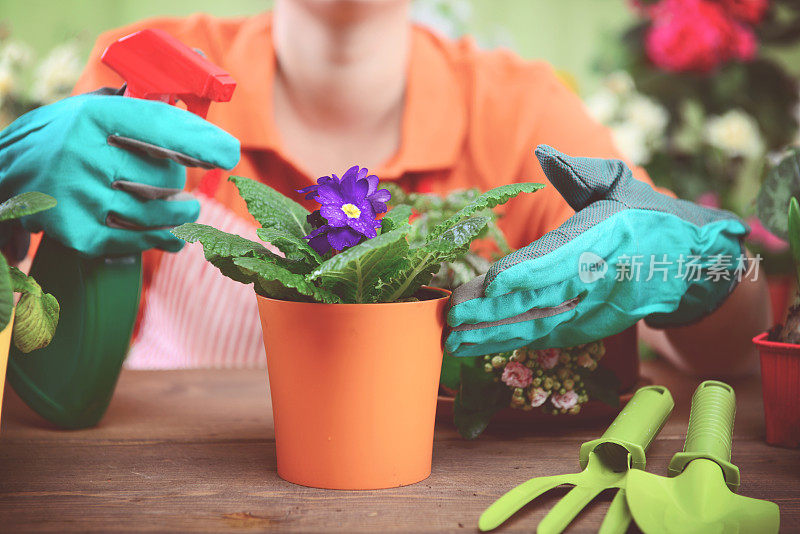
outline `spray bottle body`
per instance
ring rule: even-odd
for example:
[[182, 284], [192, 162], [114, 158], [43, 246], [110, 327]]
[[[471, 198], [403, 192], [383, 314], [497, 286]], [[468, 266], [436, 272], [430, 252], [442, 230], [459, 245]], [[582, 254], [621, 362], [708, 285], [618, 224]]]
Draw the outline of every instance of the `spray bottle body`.
[[62, 428], [78, 429], [96, 425], [104, 415], [113, 394], [129, 345], [138, 310], [141, 287], [141, 254], [111, 257], [89, 258], [45, 236], [34, 259], [30, 273], [57, 298], [61, 306], [60, 323], [50, 346], [26, 355], [12, 347], [8, 368], [8, 379], [17, 394], [33, 409], [47, 420]]

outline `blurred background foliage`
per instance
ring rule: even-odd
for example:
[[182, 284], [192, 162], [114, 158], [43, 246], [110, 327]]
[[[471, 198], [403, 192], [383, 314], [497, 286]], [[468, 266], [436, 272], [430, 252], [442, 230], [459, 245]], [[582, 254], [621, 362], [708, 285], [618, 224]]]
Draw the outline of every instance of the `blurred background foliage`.
[[[646, 168], [655, 181], [685, 198], [728, 209], [748, 219], [754, 231], [749, 246], [770, 259], [765, 265], [771, 272], [782, 272], [789, 266], [785, 242], [773, 237], [755, 218], [753, 202], [766, 170], [786, 146], [798, 143], [798, 78], [800, 74], [800, 0], [413, 0], [412, 18], [452, 38], [470, 33], [484, 48], [510, 47], [526, 58], [542, 58], [552, 63], [585, 101], [591, 114], [610, 128], [620, 150], [631, 161]], [[153, 16], [184, 16], [199, 11], [221, 16], [242, 16], [270, 9], [272, 0], [169, 0], [1, 0], [0, 5], [0, 128], [29, 109], [67, 96], [99, 32]]]
[[[623, 0], [568, 0], [561, 2], [550, 0], [415, 0], [414, 17], [430, 24], [451, 35], [474, 33], [482, 44], [511, 46], [523, 56], [544, 58], [589, 86], [593, 86], [600, 79], [593, 66], [596, 56], [595, 52], [608, 37], [618, 35], [634, 18]], [[103, 31], [154, 16], [183, 16], [196, 12], [205, 12], [220, 16], [237, 16], [257, 13], [270, 8], [271, 0], [171, 0], [167, 2], [156, 0], [1, 0], [0, 17], [5, 32], [30, 45], [39, 58], [56, 46], [68, 42], [76, 43], [81, 59], [85, 59], [97, 35]]]

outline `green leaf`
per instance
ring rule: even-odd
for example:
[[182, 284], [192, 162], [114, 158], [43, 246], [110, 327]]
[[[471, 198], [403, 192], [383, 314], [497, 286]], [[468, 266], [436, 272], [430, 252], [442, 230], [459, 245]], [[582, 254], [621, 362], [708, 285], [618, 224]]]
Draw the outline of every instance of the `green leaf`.
[[432, 229], [428, 237], [429, 240], [434, 239], [463, 219], [479, 211], [492, 208], [498, 205], [502, 204], [524, 192], [531, 193], [537, 191], [545, 186], [539, 183], [520, 183], [518, 184], [508, 184], [494, 188], [484, 193], [461, 209], [454, 215]]
[[442, 369], [440, 377], [440, 383], [446, 387], [455, 390], [459, 389], [461, 377], [461, 366], [482, 367], [484, 363], [483, 356], [469, 357], [456, 357], [444, 352], [443, 359]]
[[12, 280], [9, 271], [9, 267], [4, 256], [0, 253], [0, 330], [4, 329], [9, 324], [14, 306], [13, 289]]
[[59, 318], [60, 309], [59, 304], [53, 295], [44, 292], [36, 281], [15, 267], [10, 267], [10, 276], [15, 292], [21, 292], [21, 297], [16, 307], [16, 312], [13, 330], [13, 341], [17, 348], [24, 353], [28, 353], [34, 350], [47, 346], [53, 338]]
[[460, 389], [454, 404], [454, 423], [459, 432], [464, 438], [472, 440], [476, 438], [484, 431], [493, 415], [498, 411], [509, 404], [511, 393], [511, 389], [498, 382], [494, 382], [494, 373], [487, 373], [481, 368], [463, 365], [461, 369]]
[[800, 198], [800, 147], [792, 147], [767, 173], [756, 200], [757, 215], [761, 222], [774, 234], [784, 239], [788, 239], [788, 229], [787, 216], [790, 199], [794, 197]]
[[790, 245], [790, 249], [794, 262], [798, 283], [800, 286], [800, 208], [797, 199], [793, 197], [790, 201], [788, 215], [788, 237]]
[[258, 228], [257, 233], [258, 237], [265, 242], [270, 243], [276, 247], [284, 253], [287, 259], [298, 261], [304, 261], [308, 263], [313, 267], [319, 265], [323, 260], [315, 250], [309, 246], [306, 240], [273, 228]]
[[389, 210], [381, 220], [381, 233], [387, 233], [393, 230], [409, 223], [409, 219], [412, 214], [412, 210], [410, 206], [403, 204], [404, 205], [399, 205]]
[[254, 282], [258, 293], [271, 298], [295, 301], [306, 301], [310, 300], [327, 303], [338, 303], [342, 300], [337, 296], [322, 288], [317, 287], [303, 276], [293, 273], [270, 261], [262, 258], [239, 257], [233, 259], [233, 263], [239, 268], [244, 275]]
[[0, 221], [4, 221], [12, 219], [17, 219], [24, 216], [29, 215], [52, 208], [57, 204], [55, 198], [40, 192], [31, 191], [20, 194], [13, 197], [0, 204]]
[[310, 233], [310, 227], [305, 218], [310, 214], [304, 207], [263, 183], [243, 177], [232, 176], [228, 179], [233, 182], [246, 202], [248, 210], [253, 217], [259, 222], [264, 229], [273, 229], [287, 233], [299, 239]]
[[252, 241], [237, 235], [228, 233], [207, 225], [196, 223], [186, 223], [171, 230], [173, 235], [190, 243], [200, 242], [207, 257], [228, 257], [251, 256], [257, 255], [262, 256], [275, 256], [259, 242]]
[[434, 275], [439, 271], [441, 262], [452, 261], [461, 257], [468, 253], [471, 241], [483, 232], [489, 220], [487, 217], [471, 217], [454, 224], [437, 237], [429, 240], [422, 245], [411, 250], [410, 260], [405, 268], [400, 270], [386, 283], [381, 286], [381, 301], [392, 302], [413, 295], [421, 286], [429, 284]]
[[602, 366], [598, 366], [592, 371], [582, 368], [578, 369], [578, 372], [581, 376], [589, 399], [594, 399], [599, 400], [615, 408], [619, 407], [619, 379], [612, 371]]
[[234, 259], [244, 257], [253, 257], [264, 258], [292, 272], [307, 272], [311, 268], [301, 263], [279, 257], [268, 250], [261, 243], [255, 242], [234, 234], [227, 233], [207, 225], [196, 223], [186, 223], [173, 229], [172, 233], [178, 237], [190, 243], [200, 242], [203, 247], [205, 258], [221, 271], [223, 275], [238, 282], [246, 284], [252, 283], [253, 279], [245, 276], [235, 264]]
[[345, 303], [363, 303], [378, 302], [379, 289], [383, 281], [388, 279], [398, 271], [407, 268], [407, 253], [409, 249], [405, 236], [410, 229], [406, 226], [391, 231], [360, 243], [335, 255], [321, 264], [311, 275], [311, 279], [316, 281], [319, 285], [340, 296]]

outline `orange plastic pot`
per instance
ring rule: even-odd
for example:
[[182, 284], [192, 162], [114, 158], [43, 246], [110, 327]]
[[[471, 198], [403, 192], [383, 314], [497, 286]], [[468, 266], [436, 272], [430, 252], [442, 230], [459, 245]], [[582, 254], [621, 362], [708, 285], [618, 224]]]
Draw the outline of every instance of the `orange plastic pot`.
[[4, 393], [4, 387], [7, 369], [8, 358], [12, 336], [14, 317], [14, 311], [12, 311], [11, 319], [8, 324], [0, 333], [0, 417], [2, 413], [2, 404]]
[[765, 416], [766, 440], [768, 444], [792, 448], [800, 446], [800, 386], [800, 345], [775, 342], [768, 339], [769, 331], [754, 337], [753, 341], [759, 350], [761, 363], [762, 391]]
[[375, 489], [402, 486], [418, 482], [430, 476], [434, 427], [448, 291], [428, 288], [425, 292], [431, 299], [418, 302], [375, 304], [327, 304], [292, 302], [257, 297], [266, 351], [275, 430], [278, 475], [287, 481], [306, 486], [334, 489]]

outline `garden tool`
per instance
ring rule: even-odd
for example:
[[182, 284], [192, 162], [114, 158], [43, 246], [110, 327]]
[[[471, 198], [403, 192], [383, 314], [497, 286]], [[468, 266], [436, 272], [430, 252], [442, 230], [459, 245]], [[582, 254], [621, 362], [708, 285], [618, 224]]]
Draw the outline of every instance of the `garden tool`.
[[625, 499], [625, 491], [628, 472], [645, 468], [645, 452], [669, 416], [674, 406], [672, 396], [664, 386], [648, 386], [639, 389], [608, 428], [601, 438], [582, 444], [579, 455], [582, 472], [578, 473], [534, 478], [516, 487], [495, 501], [479, 518], [479, 527], [483, 532], [494, 529], [528, 503], [543, 493], [563, 484], [570, 484], [576, 486], [556, 504], [538, 525], [537, 532], [541, 534], [561, 533], [577, 514], [601, 492], [606, 489], [619, 488], [599, 531], [606, 534], [626, 531], [631, 519]]
[[[59, 325], [50, 346], [30, 354], [21, 354], [13, 348], [8, 370], [9, 379], [15, 390], [30, 407], [57, 426], [68, 428], [83, 428], [97, 424], [107, 409], [128, 349], [139, 306], [142, 271], [141, 254], [89, 257], [45, 235], [34, 259], [31, 273], [44, 288], [58, 299], [61, 309]], [[103, 54], [102, 61], [119, 74], [127, 84], [115, 94], [175, 104], [179, 98], [191, 111], [204, 119], [211, 101], [229, 101], [236, 84], [228, 74], [196, 52], [161, 30], [143, 30], [127, 36], [111, 44]], [[144, 151], [152, 156], [171, 159], [185, 166], [211, 167], [206, 163], [177, 152], [125, 137], [110, 135], [108, 144], [134, 151]], [[113, 186], [146, 199], [169, 199], [177, 191], [120, 180]], [[108, 219], [106, 224], [115, 228], [125, 228], [123, 220], [114, 227]]]
[[746, 497], [735, 494], [740, 482], [739, 469], [731, 463], [731, 443], [735, 409], [735, 393], [729, 385], [715, 381], [705, 381], [699, 385], [693, 396], [689, 424], [683, 452], [676, 453], [669, 466], [670, 479], [641, 471], [632, 471], [628, 476], [627, 501], [635, 522], [647, 534], [670, 533], [773, 533], [779, 530], [779, 508], [775, 503]]

